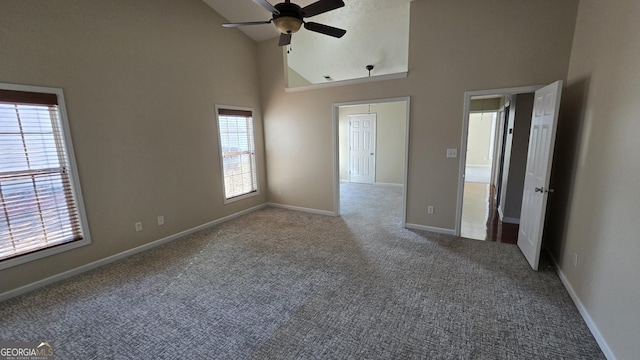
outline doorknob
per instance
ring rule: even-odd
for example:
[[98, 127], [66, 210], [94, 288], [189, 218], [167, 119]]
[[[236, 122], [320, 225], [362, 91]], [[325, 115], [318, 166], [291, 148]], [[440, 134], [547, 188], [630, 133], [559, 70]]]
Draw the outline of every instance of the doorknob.
[[534, 188], [534, 191], [537, 192], [543, 193], [544, 192], [544, 188], [542, 187], [538, 188]]

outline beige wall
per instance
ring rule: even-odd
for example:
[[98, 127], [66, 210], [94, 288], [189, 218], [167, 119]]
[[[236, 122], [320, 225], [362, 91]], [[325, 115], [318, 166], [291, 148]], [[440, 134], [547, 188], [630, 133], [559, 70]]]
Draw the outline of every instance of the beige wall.
[[494, 117], [493, 113], [470, 113], [469, 118], [466, 165], [469, 166], [491, 166], [493, 154], [491, 151], [491, 145], [493, 125], [492, 127]]
[[[459, 159], [446, 158], [446, 148], [460, 148], [464, 91], [549, 83], [566, 77], [578, 0], [558, 2], [554, 0], [532, 1], [497, 0], [488, 3], [469, 0], [423, 0], [411, 2], [409, 73], [408, 78], [323, 89], [285, 93], [283, 78], [283, 53], [274, 40], [259, 43], [260, 68], [265, 124], [265, 141], [267, 148], [269, 201], [328, 211], [334, 211], [333, 192], [332, 103], [403, 96], [411, 96], [407, 214], [408, 223], [445, 229], [454, 229], [455, 223]], [[486, 51], [502, 43], [509, 44], [509, 51]], [[501, 19], [492, 26], [486, 26], [486, 18]], [[435, 206], [435, 214], [427, 216], [427, 205]]]
[[287, 80], [290, 87], [297, 87], [301, 86], [310, 85], [311, 83], [309, 81], [294, 70], [288, 67], [287, 76]]
[[[221, 18], [199, 0], [81, 1], [3, 0], [0, 4], [0, 43], [6, 51], [0, 52], [0, 82], [59, 87], [64, 89], [93, 245], [0, 271], [0, 293], [176, 233], [268, 201], [333, 211], [332, 103], [403, 96], [412, 97], [407, 221], [415, 224], [446, 229], [454, 228], [458, 169], [458, 159], [445, 159], [445, 149], [460, 147], [463, 91], [548, 83], [566, 77], [552, 179], [556, 192], [551, 196], [544, 243], [551, 250], [566, 281], [618, 359], [635, 358], [640, 351], [639, 273], [640, 248], [635, 223], [640, 216], [637, 185], [640, 181], [639, 105], [640, 5], [634, 0], [621, 0], [614, 4], [593, 0], [581, 0], [574, 34], [577, 0], [498, 0], [483, 3], [471, 0], [419, 0], [411, 3], [409, 76], [405, 79], [285, 94], [281, 48], [272, 40], [255, 45], [238, 31], [220, 28]], [[264, 116], [269, 188], [261, 176], [262, 196], [223, 206], [213, 104], [255, 107], [257, 149], [263, 149], [261, 120]], [[153, 226], [156, 215], [165, 215], [164, 227]], [[133, 222], [144, 221], [145, 231], [136, 234]], [[497, 44], [508, 44], [507, 51], [486, 51]], [[257, 161], [261, 173], [267, 168], [261, 152]], [[435, 215], [426, 216], [426, 205], [436, 206]], [[573, 265], [573, 253], [580, 255], [577, 267]], [[486, 18], [501, 19], [487, 27]], [[265, 112], [261, 114], [259, 91]]]
[[490, 110], [499, 110], [502, 105], [504, 101], [504, 97], [497, 97], [499, 98], [477, 99], [472, 99], [470, 102], [470, 112], [480, 112]]
[[[613, 3], [594, 0], [581, 0], [579, 9], [567, 82], [564, 91], [557, 137], [552, 182], [556, 192], [549, 198], [549, 211], [545, 237], [545, 245], [551, 249], [562, 273], [608, 344], [617, 359], [636, 359], [640, 353], [640, 283], [640, 245], [637, 222], [640, 217], [640, 160], [640, 143], [637, 138], [640, 133], [640, 35], [640, 3], [636, 0], [617, 1]], [[573, 265], [573, 255], [578, 253], [578, 266]]]
[[[0, 2], [0, 45], [0, 82], [58, 87], [64, 90], [70, 125], [92, 239], [91, 245], [0, 271], [0, 293], [215, 220], [266, 201], [261, 110], [259, 99], [256, 45], [237, 30], [221, 28], [223, 19], [199, 0], [80, 1], [5, 0]], [[222, 188], [214, 104], [254, 107], [261, 195], [224, 206]], [[138, 221], [143, 221], [144, 230], [136, 233], [133, 224]], [[165, 226], [155, 226], [158, 214], [165, 217]]]
[[339, 107], [339, 147], [340, 169], [340, 181], [349, 181], [349, 168], [348, 125], [349, 115], [356, 114], [365, 114], [369, 112], [376, 114], [376, 156], [375, 179], [376, 183], [395, 184], [403, 184], [404, 175], [406, 120], [406, 102], [390, 102], [386, 103], [377, 103], [369, 105], [347, 106]]

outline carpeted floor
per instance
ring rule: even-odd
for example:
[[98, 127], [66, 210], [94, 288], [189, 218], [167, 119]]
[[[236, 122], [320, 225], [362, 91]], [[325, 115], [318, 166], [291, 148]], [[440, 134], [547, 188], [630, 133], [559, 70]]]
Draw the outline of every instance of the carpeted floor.
[[0, 308], [0, 340], [52, 341], [58, 359], [96, 359], [113, 358], [156, 359], [161, 358], [256, 359], [604, 359], [602, 353], [553, 270], [532, 271], [515, 245], [481, 242], [401, 228], [401, 187], [342, 184], [342, 217], [337, 218], [271, 208], [264, 209], [132, 257], [1, 303]]

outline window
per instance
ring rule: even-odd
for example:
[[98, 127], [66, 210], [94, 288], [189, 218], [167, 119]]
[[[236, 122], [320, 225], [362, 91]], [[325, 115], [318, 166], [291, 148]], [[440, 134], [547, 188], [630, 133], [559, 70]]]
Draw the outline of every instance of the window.
[[62, 90], [5, 84], [0, 84], [0, 268], [4, 268], [83, 245], [89, 242], [72, 152], [72, 147], [67, 127]]
[[223, 177], [225, 198], [225, 203], [258, 194], [257, 182], [253, 125], [252, 111], [245, 109], [216, 107], [217, 113], [219, 136], [221, 152]]

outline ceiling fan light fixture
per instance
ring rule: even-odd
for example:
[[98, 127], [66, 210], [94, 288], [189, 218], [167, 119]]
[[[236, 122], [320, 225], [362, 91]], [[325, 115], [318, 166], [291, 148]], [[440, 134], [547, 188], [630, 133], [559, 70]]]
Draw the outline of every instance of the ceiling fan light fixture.
[[289, 16], [280, 16], [272, 20], [275, 26], [281, 33], [286, 34], [291, 34], [297, 32], [301, 27], [303, 23], [301, 19], [295, 17]]

